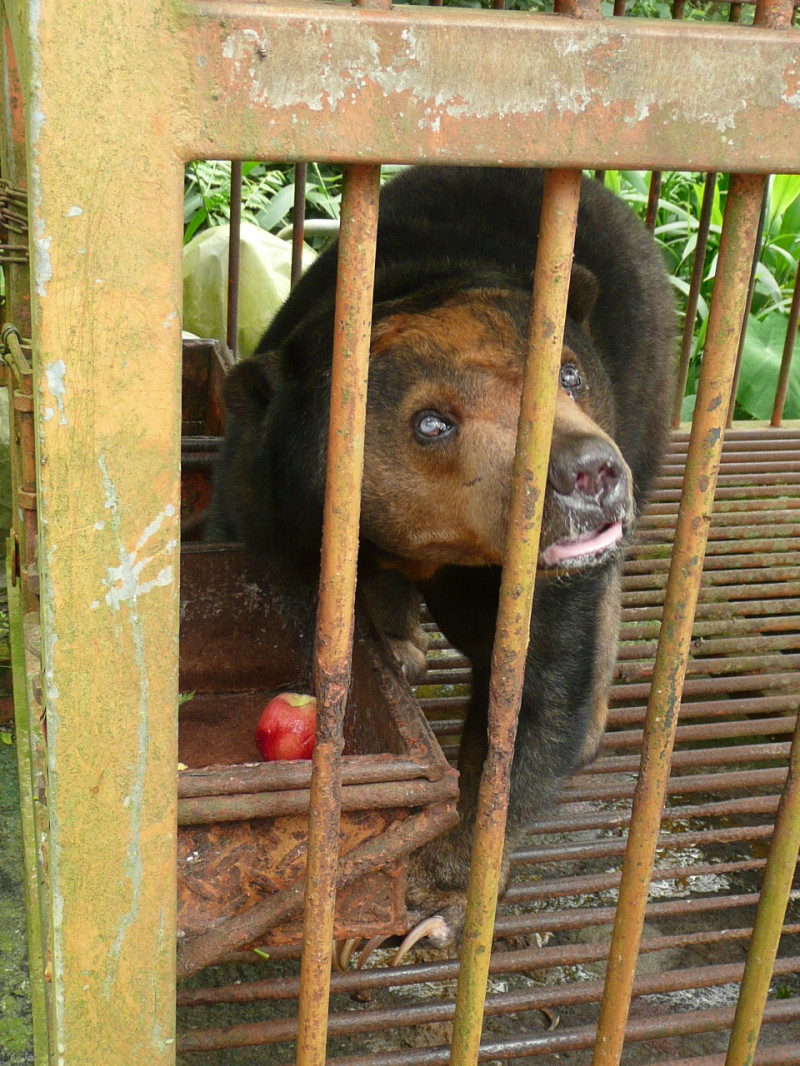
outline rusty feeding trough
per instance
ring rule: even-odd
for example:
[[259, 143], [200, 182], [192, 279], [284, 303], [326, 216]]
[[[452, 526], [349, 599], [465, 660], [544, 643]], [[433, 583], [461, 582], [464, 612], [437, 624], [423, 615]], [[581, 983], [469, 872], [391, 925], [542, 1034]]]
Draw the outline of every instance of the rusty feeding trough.
[[[179, 966], [184, 974], [219, 961], [242, 947], [300, 944], [311, 761], [262, 762], [254, 741], [256, 723], [269, 698], [281, 691], [311, 692], [316, 588], [280, 574], [235, 546], [195, 544], [186, 544], [182, 550], [180, 648], [178, 899]], [[404, 896], [408, 853], [455, 822], [457, 781], [389, 649], [361, 603], [357, 608], [352, 674], [344, 726], [340, 885], [337, 895], [336, 935], [343, 937], [402, 933], [406, 927]], [[199, 529], [196, 508], [207, 496], [215, 439], [197, 435], [197, 429], [219, 429], [219, 389], [226, 358], [219, 344], [193, 341], [184, 352], [184, 390], [190, 479], [184, 481], [184, 525]], [[208, 414], [205, 427], [198, 422], [199, 397]]]

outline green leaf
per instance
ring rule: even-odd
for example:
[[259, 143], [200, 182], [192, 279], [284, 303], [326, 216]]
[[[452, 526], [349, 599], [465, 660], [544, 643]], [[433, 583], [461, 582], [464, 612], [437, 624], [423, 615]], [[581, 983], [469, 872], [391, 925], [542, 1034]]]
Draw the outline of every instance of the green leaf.
[[606, 187], [617, 195], [619, 195], [621, 190], [621, 186], [620, 171], [609, 170], [605, 172], [604, 181]]
[[682, 402], [681, 415], [681, 422], [691, 422], [694, 412], [695, 405], [697, 397], [695, 393], [685, 396]]
[[294, 198], [294, 182], [284, 187], [271, 198], [268, 208], [260, 212], [257, 217], [259, 226], [264, 229], [270, 231], [282, 222], [293, 206]]
[[787, 210], [800, 196], [800, 175], [788, 174], [780, 174], [773, 177], [771, 185], [769, 208], [768, 230], [771, 230], [775, 220], [784, 215]]
[[[737, 398], [738, 405], [754, 419], [767, 420], [771, 418], [778, 376], [786, 334], [787, 319], [784, 315], [774, 312], [761, 321], [750, 316], [745, 340]], [[800, 419], [800, 342], [795, 337], [793, 355], [784, 414], [785, 419]]]

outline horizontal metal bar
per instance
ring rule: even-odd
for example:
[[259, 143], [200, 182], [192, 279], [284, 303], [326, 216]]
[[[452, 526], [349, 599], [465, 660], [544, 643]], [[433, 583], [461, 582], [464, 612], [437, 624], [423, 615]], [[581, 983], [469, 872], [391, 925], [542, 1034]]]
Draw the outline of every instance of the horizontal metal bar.
[[640, 19], [579, 20], [512, 12], [433, 7], [352, 10], [346, 5], [207, 2], [184, 5], [172, 29], [183, 94], [175, 107], [177, 134], [185, 157], [301, 160], [496, 163], [585, 167], [777, 172], [800, 171], [800, 144], [796, 135], [800, 104], [795, 75], [800, 62], [800, 35], [795, 31]]
[[[776, 541], [762, 539], [716, 542], [712, 547], [712, 553], [707, 556], [704, 568], [707, 574], [724, 570], [735, 569], [737, 573], [755, 564], [767, 572], [763, 575], [769, 580], [772, 575], [772, 567], [791, 566], [800, 568], [800, 549], [800, 536]], [[625, 561], [625, 578], [629, 579], [637, 575], [664, 572], [668, 567], [668, 559], [664, 557], [660, 546], [653, 545], [648, 557], [647, 546], [642, 546], [634, 558]]]
[[[456, 1005], [450, 1000], [404, 1007], [353, 1010], [330, 1014], [328, 1035], [341, 1036], [369, 1032], [392, 1027], [408, 1027], [452, 1020]], [[291, 1039], [296, 1032], [297, 1022], [293, 1017], [186, 1033], [179, 1041], [180, 1051], [214, 1050], [275, 1043]], [[597, 1002], [602, 991], [602, 981], [588, 981], [574, 984], [567, 988], [528, 989], [487, 995], [485, 1014], [489, 1016], [538, 1009]], [[639, 978], [634, 985], [634, 995], [656, 995], [698, 987], [709, 987], [737, 982], [742, 978], [743, 964], [735, 963], [650, 975]], [[777, 961], [776, 972], [789, 973], [800, 964], [800, 959], [790, 958]], [[663, 1016], [652, 1020], [652, 1024], [663, 1023]]]
[[[785, 760], [788, 755], [790, 747], [789, 743], [766, 743], [750, 745], [738, 745], [722, 748], [698, 750], [680, 750], [674, 752], [671, 765], [673, 770], [689, 767], [732, 764], [737, 765], [756, 761]], [[640, 764], [636, 756], [619, 756], [613, 757], [603, 756], [583, 770], [584, 775], [593, 775], [635, 771]]]
[[[797, 615], [800, 598], [786, 598], [767, 601], [752, 601], [747, 604], [747, 616], [752, 617], [773, 617], [781, 615]], [[697, 609], [695, 625], [698, 619], [707, 621], [729, 618], [731, 613], [730, 605], [726, 602], [715, 602], [705, 603], [701, 600]], [[623, 610], [623, 622], [646, 622], [654, 619], [661, 620], [661, 608], [659, 604], [648, 606], [629, 606]]]
[[[537, 881], [518, 882], [510, 885], [501, 902], [505, 905], [527, 902], [577, 898], [585, 895], [618, 890], [621, 873], [617, 871], [571, 876]], [[662, 868], [656, 867], [653, 873], [653, 882], [660, 884], [677, 881], [688, 886], [693, 879], [708, 876], [721, 877], [731, 873], [741, 873], [763, 869], [766, 859], [754, 859], [734, 862], [701, 864]], [[712, 938], [718, 935], [716, 931], [707, 931], [706, 936]]]
[[[680, 717], [682, 722], [692, 718], [714, 716], [720, 718], [779, 713], [796, 710], [800, 702], [800, 693], [790, 691], [781, 695], [746, 698], [733, 701], [728, 699], [698, 701], [694, 703], [685, 702], [681, 704]], [[643, 704], [631, 707], [615, 707], [609, 713], [609, 725], [611, 729], [642, 722], [645, 708]]]
[[[626, 841], [623, 837], [548, 846], [538, 844], [533, 847], [518, 849], [514, 855], [515, 864], [544, 865], [553, 862], [577, 861], [582, 862], [592, 859], [620, 856], [624, 853]], [[706, 846], [714, 844], [729, 844], [741, 841], [770, 840], [772, 833], [772, 824], [703, 830], [674, 834], [661, 832], [657, 836], [656, 848], [660, 851], [681, 850], [690, 846]], [[560, 920], [560, 916], [554, 921], [557, 926]], [[528, 916], [518, 919], [524, 922]], [[563, 920], [572, 921], [573, 917]]]
[[[396, 987], [451, 982], [457, 976], [458, 964], [455, 959], [442, 962], [408, 964], [395, 968], [381, 967], [333, 974], [331, 980], [331, 994], [338, 995]], [[515, 949], [494, 953], [490, 961], [490, 975], [501, 976], [561, 966], [572, 966], [603, 960], [607, 948], [602, 944], [577, 944]], [[221, 986], [179, 990], [177, 1002], [179, 1007], [196, 1007], [220, 1004], [241, 1004], [294, 999], [299, 991], [299, 977], [284, 976]], [[749, 926], [711, 931], [686, 932], [670, 935], [644, 937], [642, 944], [642, 954], [703, 945], [711, 945], [748, 939], [750, 932]], [[788, 935], [800, 933], [800, 924], [785, 927]]]
[[[673, 775], [668, 783], [668, 795], [673, 796], [712, 792], [719, 793], [740, 790], [748, 791], [761, 787], [768, 788], [781, 787], [785, 781], [787, 772], [785, 766], [777, 768], [761, 769], [754, 768], [743, 771], [724, 772], [709, 774], [699, 774]], [[594, 801], [614, 801], [630, 797], [630, 784], [616, 784], [603, 780], [596, 782], [588, 777], [582, 777], [565, 787], [562, 803], [582, 803]]]
[[[715, 801], [704, 800], [703, 804], [677, 806], [666, 810], [662, 825], [668, 826], [677, 821], [684, 825], [699, 818], [706, 824], [715, 818], [743, 817], [753, 815], [775, 814], [780, 797], [776, 794], [759, 796], [752, 796]], [[591, 830], [623, 829], [630, 822], [630, 808], [609, 810], [568, 811], [545, 819], [540, 819], [530, 827], [528, 834], [533, 840], [540, 835]], [[714, 832], [713, 828], [703, 831]]]
[[[534, 1035], [513, 1040], [485, 1041], [480, 1046], [479, 1062], [489, 1062], [499, 1059], [503, 1061], [525, 1056], [551, 1056], [555, 1053], [583, 1050], [593, 1047], [596, 1034], [596, 1027], [591, 1025], [544, 1035]], [[676, 1038], [686, 1034], [720, 1031], [729, 1027], [733, 1014], [733, 1008], [717, 1008], [708, 1010], [659, 1015], [654, 1018], [638, 1017], [629, 1019], [625, 1031], [626, 1040], [635, 1041], [650, 1039]], [[328, 1066], [446, 1066], [449, 1060], [449, 1048], [432, 1047], [396, 1052], [329, 1058]], [[768, 1004], [764, 1020], [779, 1025], [796, 1019], [800, 1014], [800, 1001], [789, 1000]], [[680, 1066], [679, 1061], [671, 1061], [669, 1066]]]
[[[304, 790], [201, 797], [178, 800], [178, 824], [183, 826], [235, 821], [266, 817], [283, 817], [295, 814], [307, 814], [310, 806], [309, 794]], [[341, 811], [385, 809], [395, 807], [415, 807], [438, 802], [453, 796], [453, 782], [445, 778], [438, 782], [428, 782], [423, 779], [349, 786], [342, 791]]]

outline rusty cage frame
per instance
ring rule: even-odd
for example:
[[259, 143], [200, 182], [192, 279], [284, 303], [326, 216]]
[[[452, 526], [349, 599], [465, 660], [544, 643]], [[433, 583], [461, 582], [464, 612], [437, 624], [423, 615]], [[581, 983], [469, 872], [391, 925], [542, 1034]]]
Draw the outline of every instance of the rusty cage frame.
[[[753, 27], [600, 18], [599, 0], [564, 0], [557, 16], [481, 10], [394, 7], [379, 0], [348, 6], [301, 0], [142, 0], [123, 6], [69, 0], [3, 0], [3, 168], [7, 182], [28, 192], [31, 269], [12, 257], [6, 264], [7, 361], [18, 434], [29, 446], [14, 452], [15, 527], [9, 555], [14, 673], [25, 828], [36, 1061], [79, 1066], [165, 1066], [175, 1060], [175, 900], [180, 425], [181, 189], [184, 162], [194, 158], [325, 160], [346, 164], [328, 484], [319, 617], [319, 740], [314, 758], [297, 1053], [301, 1066], [325, 1063], [341, 779], [341, 725], [350, 657], [374, 240], [380, 161], [533, 164], [549, 167], [535, 289], [530, 363], [525, 385], [492, 697], [491, 749], [482, 785], [450, 1061], [460, 1066], [493, 1056], [480, 1042], [494, 920], [505, 802], [527, 634], [560, 341], [571, 255], [581, 167], [672, 169], [732, 172], [713, 302], [644, 733], [643, 748], [594, 1051], [594, 1066], [619, 1063], [689, 649], [766, 175], [800, 171], [800, 33], [791, 27], [793, 0], [758, 0]], [[726, 1065], [752, 1063], [800, 840], [797, 736], [779, 806]]]

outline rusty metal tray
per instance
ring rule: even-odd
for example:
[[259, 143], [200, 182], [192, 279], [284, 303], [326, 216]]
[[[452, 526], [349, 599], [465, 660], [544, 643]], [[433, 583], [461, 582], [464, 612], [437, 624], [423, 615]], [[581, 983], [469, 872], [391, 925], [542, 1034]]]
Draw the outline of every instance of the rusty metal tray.
[[[267, 700], [278, 691], [311, 691], [315, 589], [287, 579], [233, 546], [188, 544], [182, 551], [180, 689], [186, 698], [180, 709], [179, 758], [178, 922], [181, 972], [191, 972], [245, 946], [300, 943], [311, 761], [262, 763], [254, 742], [255, 725]], [[450, 826], [455, 819], [457, 780], [383, 639], [360, 604], [357, 609], [352, 678], [344, 729], [343, 792], [336, 935], [342, 937], [400, 933], [406, 926], [404, 901], [407, 853]]]

